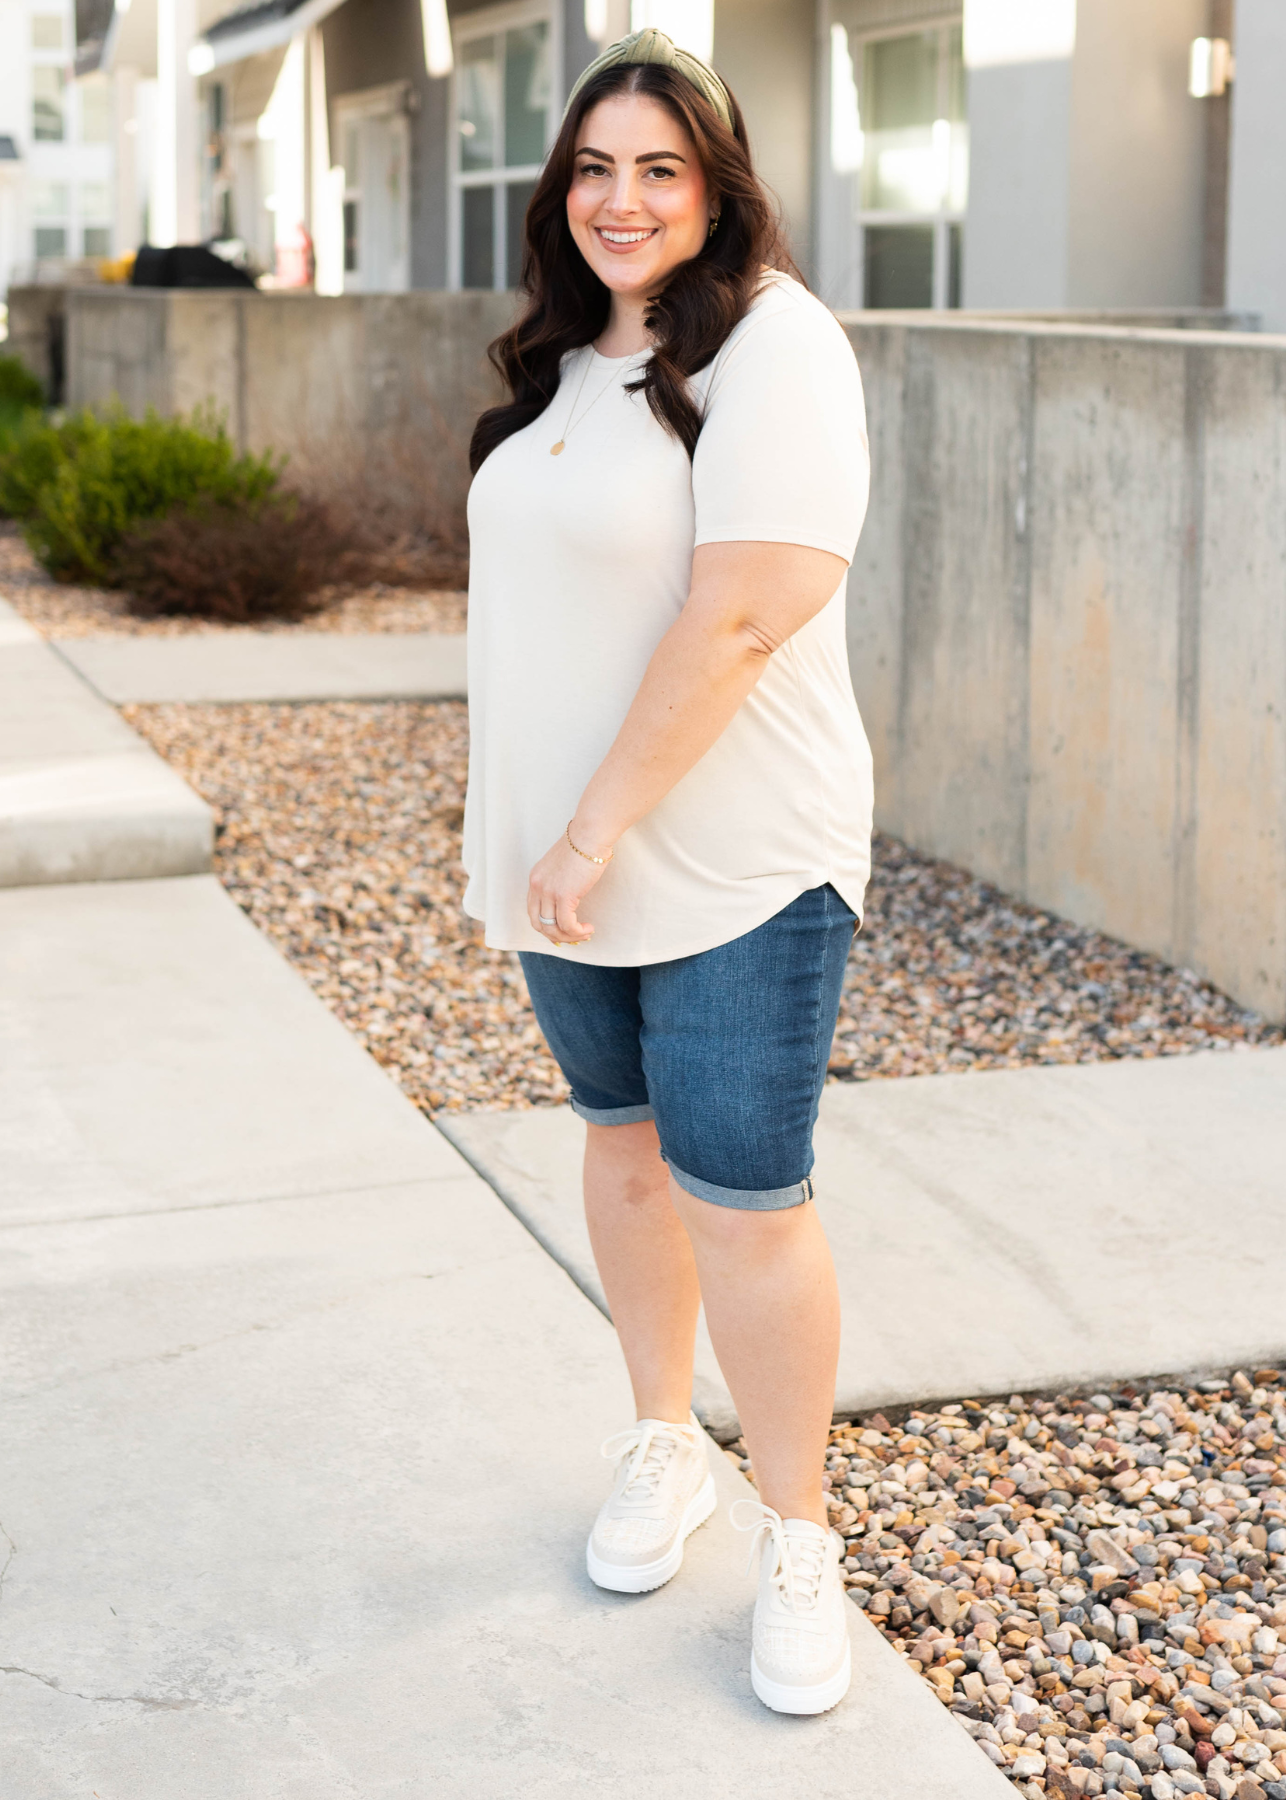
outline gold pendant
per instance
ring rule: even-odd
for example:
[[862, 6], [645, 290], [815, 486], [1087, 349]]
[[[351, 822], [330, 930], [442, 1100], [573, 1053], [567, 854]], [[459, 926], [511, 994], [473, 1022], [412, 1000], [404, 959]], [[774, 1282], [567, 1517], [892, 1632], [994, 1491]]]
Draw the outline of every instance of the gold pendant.
[[565, 446], [565, 440], [561, 439], [551, 447], [550, 452], [551, 456], [556, 456], [562, 453]]

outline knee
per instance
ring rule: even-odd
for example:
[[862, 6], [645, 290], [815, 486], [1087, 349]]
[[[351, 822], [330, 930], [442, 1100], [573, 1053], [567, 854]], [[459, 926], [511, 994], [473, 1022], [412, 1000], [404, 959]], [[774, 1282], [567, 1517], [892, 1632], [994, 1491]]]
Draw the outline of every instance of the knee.
[[670, 1177], [670, 1196], [690, 1234], [717, 1252], [742, 1257], [773, 1257], [806, 1226], [813, 1209], [809, 1202], [790, 1207], [769, 1209], [731, 1207], [712, 1203], [689, 1193]]
[[593, 1180], [595, 1186], [606, 1190], [613, 1202], [632, 1208], [642, 1208], [669, 1203], [665, 1165], [660, 1156], [659, 1143], [654, 1123], [646, 1121], [623, 1126], [587, 1126], [586, 1155], [586, 1180]]

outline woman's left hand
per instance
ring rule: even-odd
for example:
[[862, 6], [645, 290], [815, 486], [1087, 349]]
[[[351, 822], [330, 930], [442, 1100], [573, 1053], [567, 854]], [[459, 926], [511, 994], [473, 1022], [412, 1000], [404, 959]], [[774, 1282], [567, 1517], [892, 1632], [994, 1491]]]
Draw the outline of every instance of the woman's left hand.
[[[534, 930], [558, 946], [575, 946], [589, 942], [594, 934], [593, 927], [580, 921], [577, 915], [578, 907], [603, 876], [606, 867], [576, 853], [564, 834], [532, 869], [527, 901], [528, 915]], [[594, 856], [608, 857], [612, 846], [588, 846]]]

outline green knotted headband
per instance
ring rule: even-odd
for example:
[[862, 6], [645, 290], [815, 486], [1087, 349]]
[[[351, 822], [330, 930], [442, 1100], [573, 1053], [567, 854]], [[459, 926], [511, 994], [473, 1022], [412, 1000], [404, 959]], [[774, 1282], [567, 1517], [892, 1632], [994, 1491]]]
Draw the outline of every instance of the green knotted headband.
[[711, 106], [728, 129], [733, 130], [732, 106], [728, 91], [715, 71], [692, 53], [676, 46], [668, 36], [656, 28], [646, 28], [619, 40], [588, 65], [572, 88], [564, 113], [565, 118], [579, 92], [591, 78], [604, 70], [619, 66], [652, 64], [672, 68], [692, 85]]

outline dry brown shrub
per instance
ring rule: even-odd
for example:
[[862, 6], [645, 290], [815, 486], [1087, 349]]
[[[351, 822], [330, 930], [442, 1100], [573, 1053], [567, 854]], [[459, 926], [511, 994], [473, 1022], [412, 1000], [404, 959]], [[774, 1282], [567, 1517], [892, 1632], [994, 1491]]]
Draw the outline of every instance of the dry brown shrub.
[[348, 582], [357, 584], [382, 583], [398, 588], [465, 589], [468, 578], [466, 503], [469, 480], [467, 452], [474, 411], [465, 407], [457, 422], [447, 417], [423, 385], [410, 380], [399, 404], [390, 404], [383, 419], [366, 433], [332, 436], [323, 443], [303, 443], [291, 447], [289, 477], [300, 490], [325, 502], [349, 544]]
[[140, 616], [189, 615], [242, 624], [265, 618], [301, 619], [324, 605], [320, 590], [360, 579], [361, 546], [355, 544], [349, 522], [323, 501], [295, 494], [277, 494], [251, 507], [210, 504], [176, 511], [136, 528], [124, 538], [116, 558], [116, 579], [129, 595], [130, 609]]

